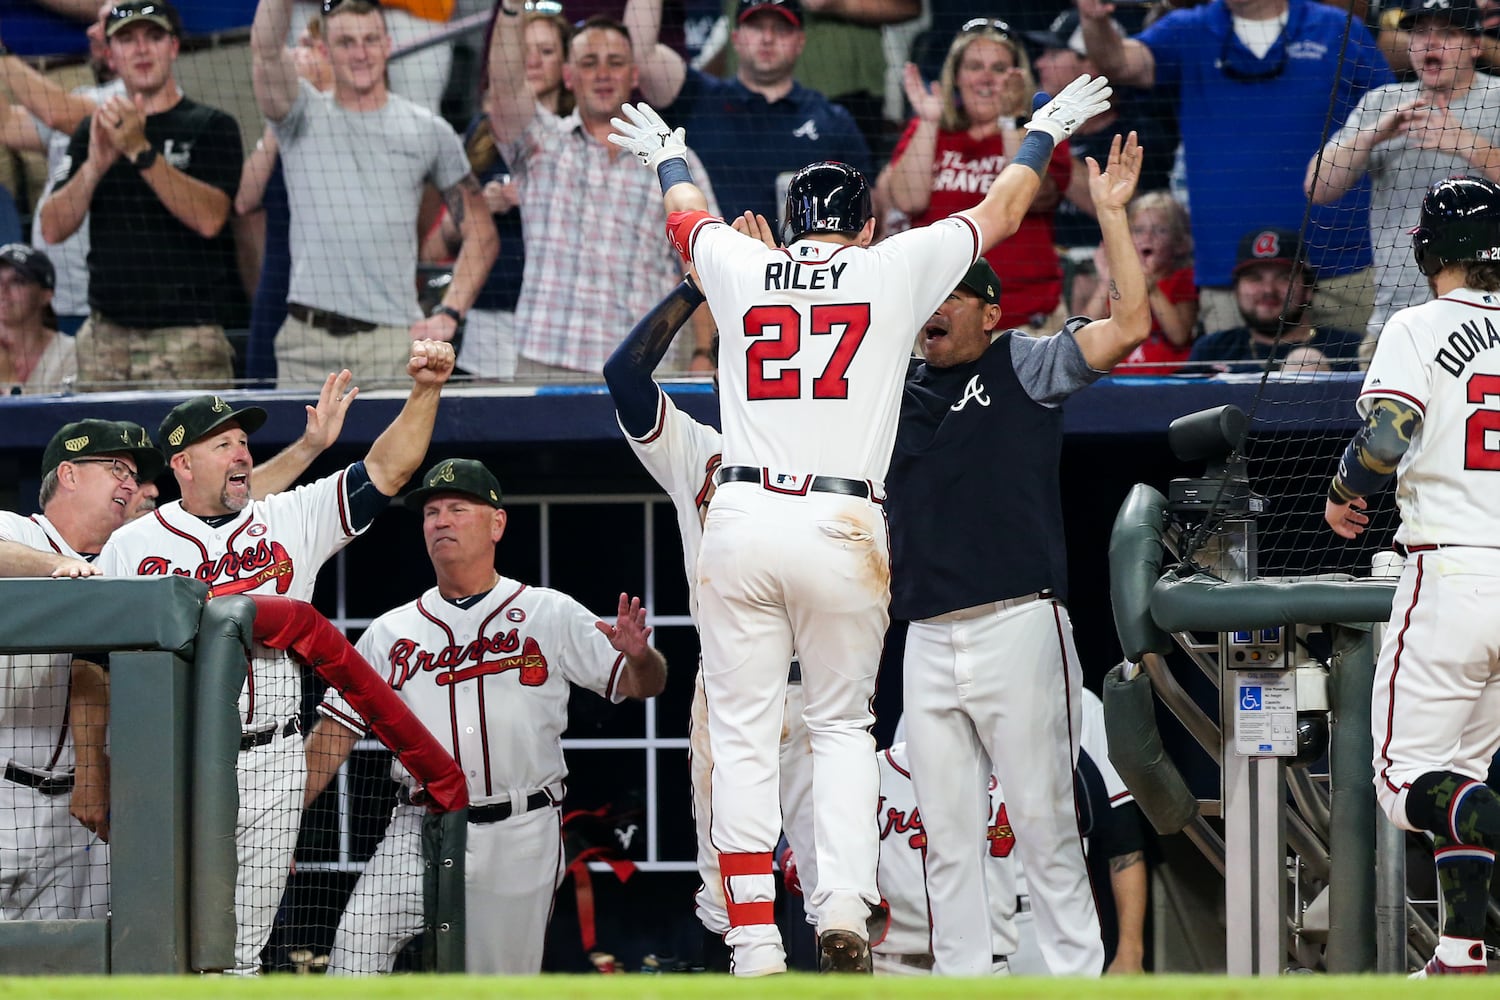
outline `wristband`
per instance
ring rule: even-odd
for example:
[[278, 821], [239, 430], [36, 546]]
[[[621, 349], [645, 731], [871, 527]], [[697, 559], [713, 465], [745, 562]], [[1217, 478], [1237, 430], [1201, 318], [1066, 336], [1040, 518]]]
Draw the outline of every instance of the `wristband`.
[[464, 318], [463, 314], [453, 307], [446, 304], [440, 303], [431, 310], [430, 316], [444, 315], [454, 320], [456, 324], [461, 326], [464, 322]]
[[1357, 495], [1349, 492], [1336, 475], [1330, 482], [1327, 499], [1337, 505], [1348, 505]]
[[1033, 169], [1037, 174], [1045, 179], [1046, 171], [1051, 159], [1054, 147], [1053, 139], [1045, 132], [1038, 129], [1029, 130], [1012, 162]]
[[663, 161], [656, 166], [661, 187], [664, 194], [674, 185], [680, 183], [692, 183], [692, 177], [690, 169], [685, 159], [681, 157], [673, 157]]
[[155, 162], [157, 158], [157, 151], [153, 146], [150, 146], [131, 157], [129, 161], [133, 167], [139, 171], [143, 171], [150, 168]]

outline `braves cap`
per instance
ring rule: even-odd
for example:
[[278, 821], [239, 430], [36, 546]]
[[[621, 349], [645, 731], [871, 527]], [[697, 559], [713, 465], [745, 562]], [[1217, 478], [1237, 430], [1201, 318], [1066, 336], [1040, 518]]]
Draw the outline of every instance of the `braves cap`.
[[[1237, 275], [1246, 268], [1263, 263], [1282, 263], [1292, 267], [1300, 256], [1301, 240], [1296, 232], [1288, 229], [1273, 227], [1253, 229], [1243, 236], [1239, 244], [1236, 262], [1233, 273]], [[1301, 266], [1308, 267], [1304, 260]]]
[[1471, 0], [1402, 0], [1400, 7], [1402, 12], [1398, 22], [1399, 29], [1410, 31], [1419, 20], [1434, 20], [1473, 34], [1480, 34], [1480, 22], [1477, 11]]
[[992, 267], [985, 258], [980, 257], [968, 270], [958, 285], [972, 292], [988, 304], [999, 304], [1000, 281]]
[[1028, 41], [1044, 49], [1070, 50], [1082, 57], [1088, 56], [1083, 40], [1080, 17], [1076, 10], [1070, 9], [1057, 15], [1051, 23], [1046, 31], [1031, 31], [1023, 32], [1023, 37]]
[[188, 400], [173, 408], [162, 421], [159, 430], [159, 440], [168, 459], [233, 420], [248, 436], [259, 429], [267, 419], [267, 411], [255, 406], [234, 409], [217, 395], [202, 395]]
[[800, 0], [739, 0], [735, 24], [742, 24], [752, 15], [763, 10], [775, 11], [786, 18], [796, 27], [800, 29], [804, 27], [804, 18]]
[[57, 468], [64, 462], [97, 455], [128, 454], [136, 461], [139, 482], [151, 481], [158, 477], [165, 467], [165, 459], [151, 441], [145, 428], [133, 422], [87, 419], [66, 424], [55, 433], [44, 450], [41, 470], [43, 477]]
[[436, 494], [456, 493], [472, 497], [495, 508], [503, 507], [501, 490], [497, 479], [480, 461], [469, 459], [450, 459], [439, 463], [426, 474], [421, 487], [407, 494], [404, 503], [410, 510], [421, 511], [429, 498]]
[[0, 246], [0, 266], [10, 266], [29, 281], [51, 291], [55, 287], [55, 269], [47, 255], [39, 250], [21, 243], [10, 243]]
[[145, 22], [155, 24], [173, 35], [180, 36], [182, 31], [181, 17], [172, 5], [161, 0], [126, 0], [126, 2], [116, 4], [107, 15], [105, 23], [105, 36], [110, 38], [130, 24]]

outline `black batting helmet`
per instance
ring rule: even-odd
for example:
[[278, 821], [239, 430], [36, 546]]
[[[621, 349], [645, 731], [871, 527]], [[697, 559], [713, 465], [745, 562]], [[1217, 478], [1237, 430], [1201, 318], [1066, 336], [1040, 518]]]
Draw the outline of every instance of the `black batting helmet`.
[[858, 233], [873, 215], [870, 187], [860, 171], [844, 162], [824, 161], [805, 166], [793, 176], [788, 187], [785, 205], [785, 242], [789, 244], [807, 235], [815, 233]]
[[1422, 273], [1430, 277], [1437, 274], [1447, 264], [1465, 261], [1500, 261], [1500, 186], [1486, 179], [1471, 177], [1444, 179], [1432, 185], [1422, 201], [1420, 225], [1412, 230], [1414, 257]]

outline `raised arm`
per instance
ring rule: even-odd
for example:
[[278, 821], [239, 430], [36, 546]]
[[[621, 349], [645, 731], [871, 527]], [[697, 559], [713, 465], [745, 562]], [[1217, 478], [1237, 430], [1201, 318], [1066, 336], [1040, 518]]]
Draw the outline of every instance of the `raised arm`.
[[442, 387], [453, 370], [455, 356], [451, 344], [427, 340], [413, 342], [408, 368], [413, 384], [407, 400], [400, 413], [372, 445], [365, 459], [365, 467], [373, 486], [384, 496], [395, 496], [420, 466], [430, 443]]
[[10, 93], [15, 103], [23, 107], [50, 128], [71, 135], [95, 109], [95, 102], [86, 97], [70, 93], [43, 76], [20, 58], [8, 55], [0, 58], [0, 86]]
[[347, 369], [326, 377], [317, 405], [306, 405], [307, 423], [302, 436], [266, 463], [256, 466], [252, 478], [254, 499], [258, 499], [290, 489], [313, 461], [338, 439], [350, 405], [359, 392], [358, 387], [351, 387], [352, 373]]
[[616, 690], [627, 697], [641, 699], [653, 697], [664, 690], [667, 674], [667, 664], [661, 653], [647, 642], [653, 630], [645, 624], [646, 612], [639, 598], [630, 599], [626, 593], [620, 593], [617, 620], [613, 626], [601, 620], [595, 625], [609, 640], [613, 648], [625, 655], [626, 663], [619, 680]]
[[685, 129], [679, 127], [674, 130], [667, 126], [656, 111], [646, 103], [636, 105], [624, 104], [621, 110], [625, 118], [610, 119], [615, 132], [609, 135], [609, 141], [634, 155], [646, 166], [656, 172], [663, 190], [663, 203], [669, 217], [676, 212], [708, 210], [708, 202], [703, 192], [693, 181], [686, 157]]
[[630, 36], [639, 75], [639, 87], [647, 102], [655, 106], [667, 107], [675, 101], [683, 86], [687, 68], [683, 59], [676, 51], [661, 43], [659, 39], [662, 16], [663, 0], [628, 0], [624, 10], [623, 19]]
[[279, 154], [279, 148], [273, 129], [267, 126], [262, 137], [244, 163], [241, 173], [241, 180], [233, 205], [236, 214], [243, 216], [261, 209], [267, 185], [276, 165]]
[[1151, 324], [1145, 276], [1130, 234], [1126, 206], [1133, 195], [1139, 175], [1142, 154], [1133, 131], [1123, 143], [1118, 135], [1114, 138], [1106, 167], [1102, 172], [1093, 157], [1087, 159], [1091, 189], [1110, 269], [1109, 294], [1111, 304], [1109, 317], [1094, 320], [1080, 329], [1075, 337], [1087, 363], [1096, 370], [1108, 371], [1149, 336]]
[[837, 18], [852, 23], [876, 26], [900, 23], [919, 16], [922, 12], [921, 0], [803, 0], [803, 8], [810, 13]]
[[291, 24], [291, 0], [259, 0], [251, 29], [252, 79], [257, 105], [266, 118], [274, 122], [282, 121], [290, 111], [297, 97], [299, 84], [293, 54], [286, 44]]
[[1097, 66], [1101, 74], [1121, 85], [1150, 89], [1155, 84], [1155, 60], [1150, 48], [1138, 40], [1124, 37], [1118, 32], [1112, 18], [1116, 6], [1103, 0], [1077, 0], [1084, 42], [1089, 59]]
[[[1067, 138], [1083, 123], [1107, 108], [1112, 91], [1106, 78], [1083, 75], [1077, 78], [1035, 113], [1026, 126], [1028, 133], [1014, 157], [999, 173], [981, 203], [961, 213], [979, 223], [982, 254], [1015, 232], [1031, 207], [1045, 177], [1056, 144]], [[1131, 187], [1139, 173], [1138, 148], [1131, 144], [1134, 151]]]
[[638, 438], [650, 433], [656, 419], [658, 391], [652, 375], [667, 352], [677, 333], [705, 298], [691, 277], [687, 277], [638, 322], [605, 363], [603, 373], [623, 429], [632, 436]]
[[914, 217], [926, 211], [931, 199], [934, 161], [942, 109], [942, 99], [937, 84], [924, 85], [918, 68], [912, 63], [907, 63], [903, 71], [904, 90], [917, 118], [917, 126], [898, 157], [890, 162], [888, 184], [892, 202], [903, 213]]
[[1328, 204], [1340, 198], [1358, 183], [1365, 173], [1375, 146], [1407, 133], [1411, 127], [1414, 113], [1425, 104], [1417, 98], [1403, 103], [1378, 117], [1375, 128], [1344, 129], [1335, 134], [1316, 156], [1310, 160], [1305, 172], [1304, 189], [1313, 204]]
[[488, 57], [488, 87], [485, 104], [496, 139], [502, 145], [515, 141], [536, 116], [536, 104], [525, 78], [525, 52], [520, 0], [501, 0], [497, 8]]

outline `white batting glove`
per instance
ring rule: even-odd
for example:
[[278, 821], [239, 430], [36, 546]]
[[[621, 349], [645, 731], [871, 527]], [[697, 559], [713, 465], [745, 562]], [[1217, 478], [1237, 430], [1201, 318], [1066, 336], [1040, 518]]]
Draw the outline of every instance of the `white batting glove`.
[[609, 141], [634, 155], [645, 165], [653, 169], [662, 161], [673, 158], [686, 158], [685, 128], [680, 127], [674, 130], [668, 127], [656, 111], [644, 102], [637, 105], [624, 104], [621, 109], [628, 121], [617, 118], [610, 119], [615, 132], [608, 136]]
[[1086, 74], [1078, 77], [1033, 115], [1026, 129], [1044, 131], [1057, 143], [1072, 135], [1084, 122], [1107, 109], [1112, 91], [1105, 76], [1091, 78]]

